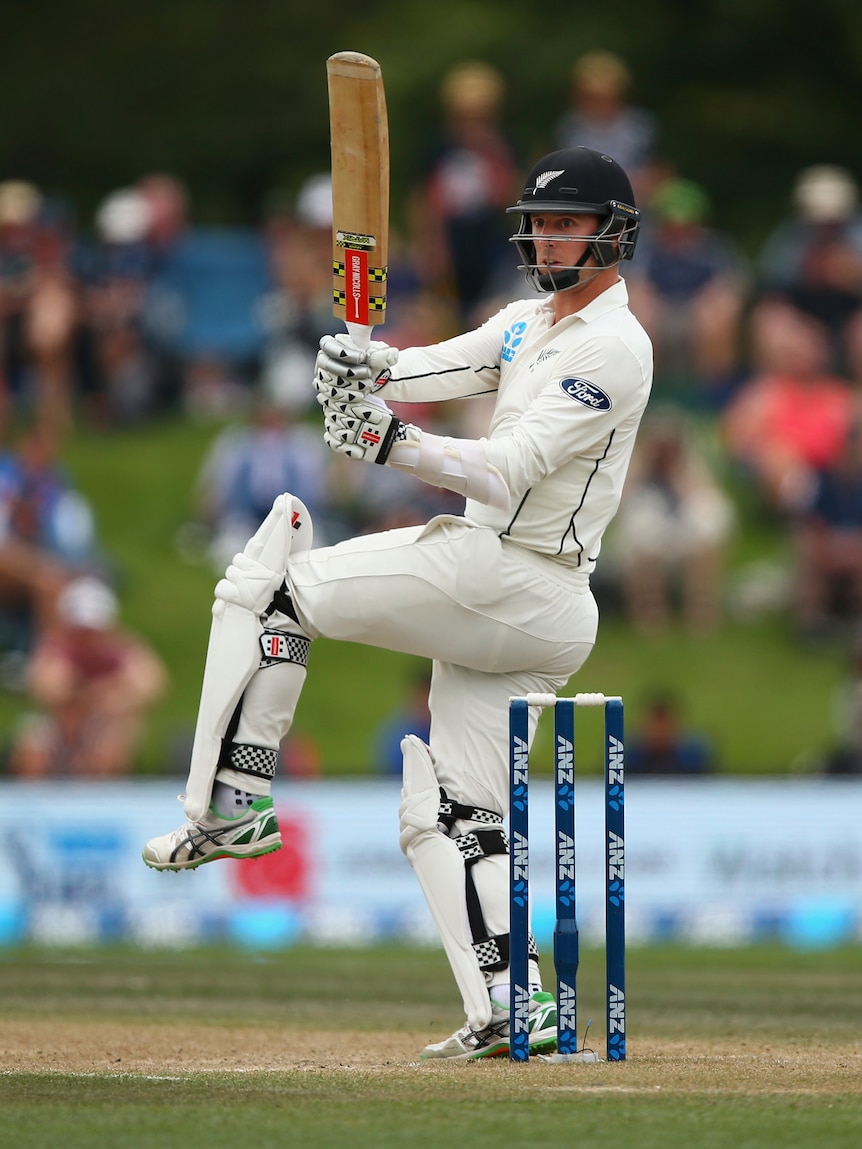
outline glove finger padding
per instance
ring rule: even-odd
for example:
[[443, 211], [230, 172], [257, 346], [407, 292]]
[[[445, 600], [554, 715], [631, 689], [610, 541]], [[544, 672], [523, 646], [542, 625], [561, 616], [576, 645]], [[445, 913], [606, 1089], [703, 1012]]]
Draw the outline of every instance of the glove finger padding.
[[358, 346], [348, 334], [344, 333], [324, 335], [319, 342], [319, 349], [330, 358], [348, 365], [360, 365], [365, 363], [366, 349]]
[[384, 464], [402, 424], [380, 399], [371, 399], [364, 402], [339, 406], [324, 404], [324, 440], [331, 449], [352, 458], [360, 458], [368, 462]]
[[371, 382], [371, 368], [366, 364], [355, 364], [332, 357], [322, 350], [317, 353], [315, 364], [315, 386], [324, 385], [331, 380], [335, 384], [343, 385], [349, 381], [349, 385], [357, 385], [361, 382], [365, 383], [363, 390], [367, 389]]
[[372, 341], [366, 349], [358, 347], [345, 333], [333, 336], [327, 335], [321, 339], [316, 364], [318, 371], [349, 382], [349, 386], [362, 390], [374, 390], [382, 386], [388, 379], [390, 370], [398, 360], [398, 350], [380, 341]]
[[315, 377], [316, 399], [319, 404], [324, 407], [328, 405], [342, 405], [362, 401], [366, 396], [366, 392], [352, 381], [349, 383], [345, 380], [318, 370]]

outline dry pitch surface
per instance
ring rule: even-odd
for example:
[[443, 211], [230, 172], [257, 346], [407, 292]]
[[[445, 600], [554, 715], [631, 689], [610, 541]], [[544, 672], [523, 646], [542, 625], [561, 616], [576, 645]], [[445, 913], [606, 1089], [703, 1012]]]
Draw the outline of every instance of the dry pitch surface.
[[79, 1019], [62, 1021], [31, 1019], [5, 1021], [0, 1032], [0, 1059], [5, 1073], [38, 1073], [165, 1076], [214, 1073], [296, 1072], [325, 1073], [336, 1071], [382, 1077], [474, 1073], [490, 1074], [489, 1083], [503, 1074], [525, 1075], [534, 1089], [543, 1080], [556, 1090], [724, 1092], [753, 1095], [862, 1093], [862, 1042], [837, 1045], [748, 1040], [740, 1042], [684, 1042], [642, 1037], [630, 1043], [629, 1060], [623, 1065], [551, 1065], [532, 1059], [528, 1067], [511, 1065], [504, 1059], [473, 1064], [419, 1061], [418, 1052], [429, 1038], [421, 1033], [281, 1030], [177, 1023], [169, 1025], [125, 1021], [121, 1023]]
[[[418, 950], [370, 951], [302, 950], [256, 958], [224, 949], [155, 955], [135, 950], [62, 954], [38, 951], [7, 956], [0, 964], [0, 1068], [8, 1082], [16, 1074], [162, 1077], [221, 1074], [330, 1075], [379, 1082], [382, 1089], [432, 1090], [450, 1077], [471, 1090], [479, 1080], [493, 1093], [526, 1085], [568, 1091], [757, 1095], [862, 1096], [862, 951], [801, 955], [770, 949], [714, 952], [681, 949], [633, 950], [629, 960], [629, 1059], [625, 1064], [551, 1065], [533, 1058], [528, 1066], [513, 1066], [505, 1059], [472, 1063], [422, 1062], [420, 1050], [460, 1024], [452, 982], [442, 954]], [[602, 954], [588, 950], [582, 958], [582, 1005], [593, 1008], [602, 1001]], [[603, 1053], [600, 1012], [589, 1043]]]

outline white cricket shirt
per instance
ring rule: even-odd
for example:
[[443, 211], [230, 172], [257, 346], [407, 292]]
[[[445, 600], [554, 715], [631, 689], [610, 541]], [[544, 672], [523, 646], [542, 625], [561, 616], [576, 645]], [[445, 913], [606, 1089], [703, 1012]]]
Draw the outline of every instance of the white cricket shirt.
[[648, 336], [628, 308], [628, 292], [622, 278], [580, 311], [553, 325], [553, 300], [523, 300], [510, 304], [476, 330], [430, 347], [403, 350], [382, 395], [395, 402], [429, 402], [497, 392], [487, 439], [481, 440], [488, 462], [500, 471], [513, 496], [509, 513], [468, 499], [464, 517], [477, 525], [489, 527], [524, 548], [552, 557], [587, 574], [594, 568], [605, 529], [617, 510], [640, 420], [647, 403], [652, 383], [652, 348]]

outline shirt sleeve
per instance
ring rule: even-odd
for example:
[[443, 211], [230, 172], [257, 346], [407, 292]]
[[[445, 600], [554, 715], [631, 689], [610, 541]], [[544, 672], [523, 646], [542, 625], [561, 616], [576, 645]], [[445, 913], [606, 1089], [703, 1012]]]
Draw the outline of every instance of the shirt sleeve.
[[504, 310], [475, 330], [431, 346], [410, 348], [402, 351], [389, 379], [380, 393], [386, 401], [423, 403], [463, 398], [489, 393], [498, 390], [501, 354], [506, 326]]

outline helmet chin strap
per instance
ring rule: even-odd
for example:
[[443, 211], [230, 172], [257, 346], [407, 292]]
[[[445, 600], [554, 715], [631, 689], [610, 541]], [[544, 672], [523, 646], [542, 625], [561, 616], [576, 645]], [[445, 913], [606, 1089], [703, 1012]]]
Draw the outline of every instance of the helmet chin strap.
[[[578, 264], [558, 269], [556, 273], [549, 268], [542, 270], [543, 265], [537, 264], [535, 269], [537, 274], [535, 281], [540, 290], [549, 293], [568, 290], [573, 288], [586, 286], [590, 282], [605, 268]], [[585, 278], [582, 273], [588, 270], [592, 273]]]

